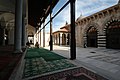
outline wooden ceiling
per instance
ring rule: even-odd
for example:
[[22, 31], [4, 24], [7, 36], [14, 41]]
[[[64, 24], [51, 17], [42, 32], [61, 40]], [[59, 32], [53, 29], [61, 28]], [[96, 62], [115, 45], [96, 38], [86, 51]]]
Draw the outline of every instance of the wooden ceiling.
[[[38, 26], [38, 23], [42, 23], [49, 14], [50, 12], [50, 6], [52, 10], [58, 2], [60, 0], [28, 0], [28, 18], [28, 22], [30, 25], [35, 27]], [[18, 1], [16, 0], [0, 0], [0, 13], [9, 12], [15, 13], [15, 1]], [[27, 1], [25, 0], [23, 0], [23, 13], [26, 17], [26, 3]]]
[[50, 12], [50, 6], [52, 10], [56, 4], [57, 4], [59, 0], [28, 0], [28, 23], [33, 26], [36, 27], [38, 26], [38, 23], [42, 23], [49, 14]]

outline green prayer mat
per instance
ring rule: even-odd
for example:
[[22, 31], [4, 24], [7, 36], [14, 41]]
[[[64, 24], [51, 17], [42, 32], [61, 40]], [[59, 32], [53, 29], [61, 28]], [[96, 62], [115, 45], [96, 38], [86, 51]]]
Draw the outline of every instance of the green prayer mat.
[[37, 75], [39, 75], [50, 72], [61, 70], [73, 67], [75, 67], [75, 65], [66, 60], [66, 58], [55, 53], [45, 49], [41, 48], [29, 48], [26, 54], [25, 59], [25, 63], [23, 75], [23, 78], [31, 77]]
[[29, 48], [25, 57], [25, 59], [33, 58], [40, 57], [44, 58], [46, 62], [47, 61], [55, 60], [62, 59], [66, 59], [66, 58], [55, 53], [43, 48]]

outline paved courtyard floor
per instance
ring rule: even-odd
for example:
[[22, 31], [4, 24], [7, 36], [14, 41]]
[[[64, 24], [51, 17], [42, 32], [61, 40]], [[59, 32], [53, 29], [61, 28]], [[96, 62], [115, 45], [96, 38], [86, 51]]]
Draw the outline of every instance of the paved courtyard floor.
[[[76, 60], [70, 60], [71, 62], [76, 64], [76, 65], [85, 67], [91, 70], [92, 70], [98, 74], [99, 74], [109, 79], [110, 80], [120, 80], [120, 50], [113, 49], [97, 48], [83, 48], [77, 47], [76, 50]], [[54, 46], [54, 48], [53, 52], [57, 52], [56, 53], [65, 57], [69, 59], [70, 59], [70, 47], [60, 46]], [[47, 49], [49, 49], [49, 47], [44, 47]]]

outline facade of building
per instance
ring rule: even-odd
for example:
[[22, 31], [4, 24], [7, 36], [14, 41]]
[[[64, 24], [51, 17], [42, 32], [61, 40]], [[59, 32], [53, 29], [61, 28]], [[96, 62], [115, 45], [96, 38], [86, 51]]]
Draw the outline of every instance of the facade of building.
[[99, 47], [103, 48], [107, 48], [120, 49], [120, 5], [119, 3], [115, 5], [106, 9], [96, 13], [87, 17], [82, 18], [81, 15], [76, 21], [76, 42], [77, 46], [82, 47], [94, 47], [99, 48]]
[[[84, 18], [81, 14], [79, 18], [77, 18], [76, 23], [76, 45], [79, 47], [88, 47], [103, 48], [120, 49], [120, 35], [119, 37], [120, 33], [120, 3], [118, 2], [119, 3], [115, 5], [104, 10], [98, 12], [89, 16], [85, 17]], [[56, 45], [69, 45], [70, 37], [70, 25], [65, 25], [65, 26], [60, 28], [60, 30], [56, 31], [53, 33], [54, 41], [53, 43]]]
[[66, 24], [66, 25], [62, 27], [57, 31], [53, 32], [53, 41], [54, 45], [69, 45], [70, 41], [70, 37], [69, 32], [70, 34], [69, 30], [70, 31], [69, 29], [70, 25]]

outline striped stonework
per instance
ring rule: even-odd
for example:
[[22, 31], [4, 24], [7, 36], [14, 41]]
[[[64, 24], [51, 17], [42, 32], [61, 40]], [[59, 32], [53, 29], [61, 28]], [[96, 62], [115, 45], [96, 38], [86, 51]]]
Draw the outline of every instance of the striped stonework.
[[106, 39], [106, 31], [110, 24], [115, 21], [120, 22], [120, 20], [116, 19], [113, 19], [109, 21], [105, 24], [104, 33], [104, 35], [98, 35], [98, 46], [101, 47], [105, 47], [106, 49], [106, 42], [107, 44]]
[[[96, 47], [101, 48], [107, 48], [105, 47], [110, 46], [106, 44], [108, 43], [109, 45], [110, 40], [109, 34], [105, 33], [109, 30], [106, 30], [111, 27], [112, 29], [112, 27], [114, 28], [118, 25], [116, 24], [120, 23], [120, 13], [119, 15], [120, 11], [120, 5], [118, 4], [115, 5], [110, 7], [106, 9], [91, 15], [87, 17], [85, 17], [77, 21], [77, 24], [80, 26], [76, 26], [81, 28], [82, 35], [79, 31], [79, 29], [75, 31], [77, 31], [76, 35], [77, 33], [78, 37], [80, 33], [83, 37], [76, 38], [78, 39], [77, 41], [79, 42], [76, 44], [79, 44], [79, 47], [83, 47], [85, 42], [86, 43], [87, 43], [87, 39], [89, 35], [88, 36], [89, 32], [87, 32], [91, 29], [92, 32], [92, 30], [91, 28], [95, 29], [93, 28], [96, 28], [97, 32], [97, 45], [95, 44]], [[92, 38], [90, 43], [90, 41], [88, 42], [91, 44], [87, 44], [88, 46], [92, 44], [91, 43], [93, 43], [94, 41], [92, 42]], [[118, 37], [120, 36], [118, 35], [117, 35]], [[119, 22], [117, 23], [114, 22]], [[116, 25], [116, 26], [112, 26], [115, 25]], [[96, 44], [96, 39], [95, 41]], [[94, 40], [95, 38], [96, 38], [95, 36]]]
[[[90, 25], [90, 26], [86, 28], [84, 38], [84, 44], [86, 42], [87, 44], [87, 34], [89, 29], [94, 28], [97, 30], [97, 40], [98, 38], [99, 31], [97, 25], [93, 26], [95, 25]], [[98, 43], [98, 39], [97, 41], [97, 45], [99, 48]]]
[[105, 48], [106, 48], [106, 35], [98, 35], [98, 48], [102, 48], [100, 47]]

